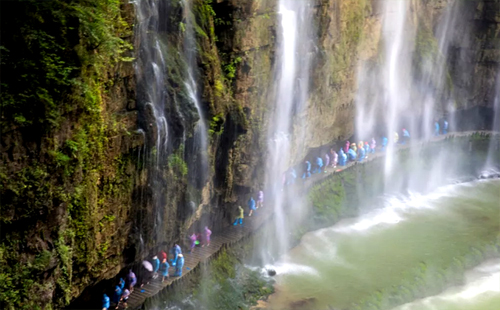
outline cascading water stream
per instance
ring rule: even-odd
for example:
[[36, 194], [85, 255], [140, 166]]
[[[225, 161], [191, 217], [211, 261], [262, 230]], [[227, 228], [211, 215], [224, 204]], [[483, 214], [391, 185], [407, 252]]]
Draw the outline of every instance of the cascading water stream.
[[[277, 81], [275, 88], [275, 105], [268, 130], [268, 159], [266, 172], [266, 188], [271, 190], [273, 199], [274, 213], [274, 226], [276, 239], [272, 243], [269, 239], [267, 248], [277, 249], [279, 253], [283, 253], [287, 250], [289, 242], [288, 238], [290, 227], [289, 221], [294, 217], [300, 217], [300, 203], [292, 197], [285, 197], [285, 192], [282, 191], [282, 184], [283, 174], [291, 164], [292, 145], [298, 143], [303, 130], [303, 128], [294, 117], [307, 101], [308, 97], [309, 71], [309, 55], [311, 36], [309, 32], [310, 26], [310, 1], [280, 0], [278, 8], [280, 19], [279, 32], [279, 51], [275, 74]], [[264, 260], [268, 262], [273, 259], [265, 255]], [[264, 253], [270, 253], [264, 249]]]
[[186, 73], [185, 88], [190, 99], [196, 107], [199, 117], [195, 130], [195, 137], [197, 141], [197, 148], [194, 152], [200, 155], [198, 162], [200, 166], [197, 172], [198, 178], [204, 181], [206, 179], [208, 172], [208, 156], [207, 152], [208, 142], [208, 129], [205, 114], [201, 106], [200, 97], [196, 80], [198, 76], [196, 57], [197, 52], [196, 47], [195, 35], [193, 26], [194, 22], [194, 16], [192, 10], [192, 0], [184, 0], [184, 12], [186, 20], [184, 43], [184, 48], [186, 60]]
[[[459, 2], [452, 1], [447, 7], [437, 25], [435, 39], [430, 29], [411, 14], [413, 3], [408, 1], [385, 0], [382, 4], [382, 31], [383, 51], [378, 51], [384, 55], [381, 62], [374, 66], [363, 64], [359, 73], [358, 92], [356, 102], [356, 137], [365, 140], [375, 137], [380, 143], [382, 135], [389, 139], [385, 160], [385, 174], [388, 178], [394, 168], [394, 153], [397, 148], [394, 142], [396, 133], [402, 138], [402, 129], [406, 128], [410, 132], [411, 140], [431, 138], [434, 134], [434, 123], [445, 116], [451, 127], [453, 122], [452, 116], [455, 108], [452, 103], [454, 99], [447, 83], [448, 76], [447, 61], [451, 44], [457, 40], [468, 41], [468, 26], [458, 24], [465, 9]], [[460, 29], [461, 37], [457, 38], [457, 29]]]
[[[144, 162], [149, 165], [152, 194], [152, 203], [156, 212], [154, 219], [154, 227], [155, 231], [161, 231], [162, 219], [162, 205], [161, 190], [163, 186], [161, 178], [161, 167], [166, 161], [169, 135], [167, 119], [165, 115], [166, 101], [165, 91], [166, 67], [164, 56], [164, 48], [159, 36], [160, 15], [160, 1], [135, 0], [134, 4], [137, 12], [137, 23], [135, 29], [135, 41], [136, 57], [135, 68], [137, 80], [137, 99], [140, 116], [140, 130], [145, 133], [147, 148], [143, 153]], [[142, 229], [140, 229], [139, 238], [142, 244]], [[149, 140], [153, 145], [147, 144]], [[160, 233], [158, 237], [164, 235]], [[141, 201], [143, 195], [141, 192]]]

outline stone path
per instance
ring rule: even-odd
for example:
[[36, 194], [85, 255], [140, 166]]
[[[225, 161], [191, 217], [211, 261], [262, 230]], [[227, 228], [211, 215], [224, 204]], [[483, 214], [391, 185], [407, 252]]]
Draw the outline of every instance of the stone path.
[[[201, 262], [208, 260], [211, 256], [220, 251], [223, 246], [235, 243], [259, 228], [272, 216], [272, 208], [265, 207], [256, 211], [252, 217], [245, 217], [243, 226], [239, 225], [226, 227], [216, 235], [212, 235], [210, 246], [202, 248], [197, 247], [192, 254], [184, 253], [185, 261], [183, 272], [183, 276], [191, 272]], [[131, 295], [128, 302], [128, 309], [134, 310], [140, 308], [147, 298], [157, 294], [166, 287], [179, 280], [179, 277], [171, 277], [163, 283], [158, 279], [154, 280], [142, 288], [137, 287]], [[294, 187], [288, 190], [295, 190], [299, 189], [304, 190], [318, 181], [325, 178], [333, 172], [338, 172], [346, 169], [356, 164], [356, 162], [352, 162], [345, 166], [327, 169], [327, 173], [314, 174], [304, 183], [298, 181]], [[471, 135], [475, 133], [484, 134], [488, 134], [491, 132], [479, 131], [469, 132], [452, 133], [445, 136], [438, 136], [430, 141], [437, 141], [453, 136], [458, 137]], [[384, 152], [379, 152], [375, 154], [370, 154], [366, 161], [370, 161], [376, 158], [384, 156]], [[402, 145], [396, 148], [402, 149], [429, 142], [429, 141], [420, 141], [413, 144]], [[170, 267], [170, 275], [174, 272], [173, 267]], [[125, 309], [121, 306], [120, 309]]]

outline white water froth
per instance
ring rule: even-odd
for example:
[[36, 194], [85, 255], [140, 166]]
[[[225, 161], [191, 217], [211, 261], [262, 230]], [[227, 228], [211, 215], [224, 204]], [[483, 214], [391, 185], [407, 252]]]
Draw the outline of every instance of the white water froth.
[[275, 270], [277, 274], [281, 275], [286, 274], [301, 275], [305, 274], [315, 276], [320, 276], [318, 270], [310, 266], [292, 263], [282, 262], [280, 262], [274, 265], [267, 265], [266, 264], [265, 269], [273, 269]]
[[429, 297], [409, 303], [403, 305], [393, 309], [394, 310], [429, 309], [442, 309], [444, 301], [447, 305], [451, 303], [458, 304], [469, 303], [473, 304], [481, 295], [491, 293], [500, 293], [500, 259], [495, 259], [484, 263], [470, 271], [466, 273], [466, 278], [465, 285], [451, 288], [438, 295]]
[[374, 228], [387, 227], [394, 225], [406, 220], [409, 216], [421, 210], [431, 211], [435, 209], [432, 202], [445, 197], [455, 197], [459, 192], [463, 194], [460, 188], [474, 186], [474, 182], [448, 185], [441, 187], [430, 193], [426, 194], [414, 193], [410, 192], [408, 196], [404, 197], [390, 196], [386, 196], [383, 203], [385, 207], [370, 212], [355, 219], [349, 219], [341, 221], [332, 227], [326, 229], [333, 229], [333, 231], [340, 233], [366, 232]]

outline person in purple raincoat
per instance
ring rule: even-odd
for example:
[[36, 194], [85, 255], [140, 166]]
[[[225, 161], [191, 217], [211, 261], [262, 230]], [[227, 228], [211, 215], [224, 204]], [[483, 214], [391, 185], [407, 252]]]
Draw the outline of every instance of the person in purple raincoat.
[[264, 199], [264, 194], [262, 190], [261, 189], [258, 193], [257, 208], [257, 209], [263, 207]]
[[326, 153], [325, 156], [325, 173], [327, 172], [326, 169], [329, 165], [330, 163], [330, 157], [328, 153]]
[[333, 147], [330, 151], [332, 160], [331, 163], [331, 165], [334, 169], [337, 166], [338, 162], [338, 154], [334, 151]]
[[189, 237], [190, 241], [190, 252], [188, 253], [192, 253], [192, 252], [196, 245], [197, 237], [195, 233], [193, 231], [193, 234]]
[[210, 237], [212, 233], [210, 229], [209, 230], [208, 226], [205, 226], [204, 230], [205, 236], [205, 243], [202, 247], [206, 245], [207, 246], [211, 245], [210, 244]]
[[371, 140], [370, 147], [370, 149], [371, 153], [375, 153], [376, 147], [376, 141], [373, 137]]
[[133, 292], [134, 287], [137, 283], [137, 279], [135, 273], [130, 269], [128, 274], [127, 276], [127, 280], [129, 284], [128, 289], [129, 287], [130, 292]]

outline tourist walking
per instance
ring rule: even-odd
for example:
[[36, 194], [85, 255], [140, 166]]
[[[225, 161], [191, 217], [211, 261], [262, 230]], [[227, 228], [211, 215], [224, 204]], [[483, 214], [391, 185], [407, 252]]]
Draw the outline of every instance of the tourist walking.
[[333, 168], [337, 168], [336, 167], [338, 163], [338, 155], [334, 150], [332, 147], [330, 150], [332, 161], [331, 160], [331, 165]]
[[381, 150], [383, 151], [385, 150], [388, 143], [388, 141], [387, 137], [382, 137], [382, 142], [381, 146], [382, 146]]
[[123, 290], [125, 287], [126, 282], [125, 281], [123, 278], [120, 278], [119, 282], [118, 286], [119, 285], [121, 290]]
[[342, 148], [339, 151], [339, 165], [341, 166], [345, 166], [347, 162], [347, 156]]
[[264, 203], [264, 193], [261, 189], [258, 193], [257, 208], [258, 210], [258, 208], [262, 208]]
[[365, 158], [365, 149], [364, 149], [362, 141], [361, 141], [358, 146], [359, 146], [358, 151], [358, 159], [360, 162], [364, 160]]
[[403, 137], [401, 141], [401, 144], [406, 144], [406, 142], [408, 142], [410, 138], [410, 134], [409, 134], [408, 130], [407, 130], [404, 128], [402, 129]]
[[371, 153], [375, 153], [376, 151], [376, 142], [375, 138], [372, 137], [370, 147]]
[[160, 253], [160, 261], [164, 261], [162, 260], [167, 259], [167, 254], [166, 252], [162, 250]]
[[[356, 151], [352, 148], [350, 148], [347, 155], [348, 155], [348, 159], [351, 161], [355, 161], [357, 157], [357, 155]], [[351, 144], [351, 146], [356, 144], [352, 143], [354, 144]]]
[[125, 288], [122, 294], [120, 301], [117, 305], [115, 309], [118, 309], [121, 302], [124, 308], [127, 308], [127, 302], [130, 296], [130, 292], [129, 290]]
[[314, 172], [313, 170], [313, 174], [320, 173], [322, 172], [323, 162], [322, 158], [321, 157], [317, 157], [316, 160], [316, 166]]
[[348, 152], [350, 148], [350, 142], [348, 141], [347, 140], [344, 148], [344, 153], [348, 153]]
[[192, 252], [196, 245], [197, 237], [195, 233], [193, 231], [193, 234], [189, 237], [190, 241], [190, 249], [189, 253], [193, 253]]
[[253, 213], [256, 209], [256, 203], [253, 197], [251, 197], [248, 202], [249, 212], [248, 216], [251, 217]]
[[442, 134], [445, 135], [447, 134], [448, 130], [448, 123], [446, 119], [443, 119], [443, 123]]
[[137, 281], [137, 279], [135, 274], [130, 268], [128, 275], [127, 274], [128, 287], [131, 293], [132, 291], [133, 293], [134, 286], [136, 285]]
[[[350, 150], [353, 150], [357, 156], [357, 146], [355, 142], [354, 142], [350, 144]], [[349, 151], [348, 152], [349, 154]]]
[[211, 245], [210, 244], [210, 239], [212, 232], [208, 227], [209, 226], [205, 226], [204, 230], [205, 234], [205, 242], [203, 246], [202, 244], [202, 247], [206, 245], [207, 246]]
[[[169, 270], [170, 266], [167, 261], [166, 258], [160, 265], [160, 269], [159, 269], [162, 276], [162, 278], [161, 282], [164, 282], [166, 278], [167, 280], [169, 277]], [[183, 254], [178, 254], [181, 255]]]
[[106, 295], [108, 294], [103, 294], [102, 305], [102, 310], [108, 310], [110, 307], [110, 300], [109, 296]]
[[181, 277], [182, 275], [182, 269], [184, 265], [184, 258], [182, 254], [179, 254], [178, 260], [177, 263], [175, 267], [175, 271], [174, 276], [177, 277]]
[[173, 257], [171, 260], [172, 264], [172, 266], [175, 266], [178, 258], [179, 253], [180, 254], [182, 254], [181, 248], [178, 244], [174, 244], [174, 245], [171, 250], [171, 253]]
[[233, 224], [234, 225], [236, 226], [238, 223], [238, 221], [241, 226], [243, 223], [244, 213], [244, 209], [240, 206], [238, 206], [238, 215], [236, 219]]
[[311, 175], [311, 163], [309, 161], [305, 161], [304, 164], [304, 169], [305, 169], [303, 174], [302, 179], [309, 178]]
[[117, 306], [121, 298], [122, 292], [122, 290], [119, 285], [116, 285], [115, 288], [113, 295], [112, 302], [114, 302]]

